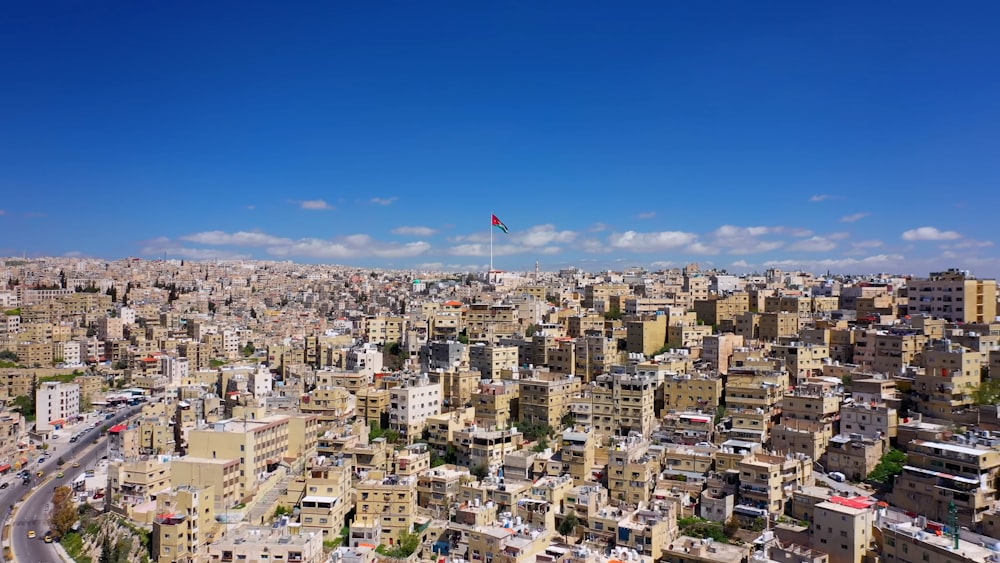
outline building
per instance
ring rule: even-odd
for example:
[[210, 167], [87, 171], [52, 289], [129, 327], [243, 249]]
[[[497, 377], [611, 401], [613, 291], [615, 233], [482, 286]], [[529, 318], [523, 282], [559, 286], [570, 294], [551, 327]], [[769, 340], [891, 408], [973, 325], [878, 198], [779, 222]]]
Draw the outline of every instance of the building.
[[920, 400], [916, 401], [919, 412], [931, 417], [965, 423], [974, 423], [979, 421], [969, 417], [976, 416], [972, 412], [976, 403], [974, 393], [980, 382], [982, 368], [987, 362], [987, 354], [952, 344], [950, 340], [934, 340], [926, 347], [923, 354], [925, 368], [922, 373], [918, 373], [914, 381], [912, 390]]
[[813, 547], [829, 554], [829, 563], [862, 563], [872, 544], [875, 512], [872, 508], [874, 501], [864, 497], [847, 498], [835, 496], [814, 506], [812, 523], [814, 543]]
[[593, 399], [592, 424], [597, 432], [606, 436], [624, 436], [633, 432], [648, 438], [652, 433], [655, 420], [654, 403], [657, 387], [655, 379], [650, 375], [607, 374], [598, 376], [589, 388]]
[[209, 561], [229, 562], [236, 561], [250, 563], [272, 563], [276, 561], [303, 563], [323, 563], [327, 560], [323, 548], [323, 536], [317, 533], [307, 532], [298, 532], [286, 516], [279, 519], [278, 527], [251, 527], [241, 528], [209, 544], [207, 548]]
[[355, 489], [355, 521], [363, 527], [377, 527], [380, 531], [380, 537], [369, 543], [390, 545], [400, 540], [403, 533], [412, 531], [413, 519], [417, 512], [417, 476], [403, 476], [376, 471], [370, 471], [365, 478], [357, 483]]
[[515, 368], [518, 364], [518, 348], [514, 346], [505, 346], [489, 344], [477, 344], [468, 347], [469, 367], [474, 370], [478, 370], [483, 379], [499, 378], [502, 370]]
[[950, 269], [944, 272], [932, 272], [927, 279], [909, 279], [905, 291], [907, 299], [905, 311], [907, 315], [926, 315], [942, 318], [950, 322], [973, 323], [992, 323], [997, 317], [997, 281], [990, 279], [978, 279], [970, 275], [968, 271]]
[[203, 546], [207, 544], [217, 524], [213, 504], [214, 493], [211, 487], [182, 486], [173, 488], [170, 492], [157, 498], [157, 513], [152, 525], [152, 551], [157, 563], [192, 563], [197, 561]]
[[994, 563], [996, 559], [996, 551], [973, 542], [927, 530], [923, 527], [910, 522], [883, 525], [879, 528], [882, 535], [880, 551], [885, 561], [941, 562], [960, 563]]
[[517, 420], [517, 411], [519, 392], [519, 385], [513, 381], [505, 380], [501, 381], [482, 382], [472, 396], [472, 404], [475, 410], [475, 418], [484, 428], [504, 428], [509, 426], [513, 420]]
[[389, 428], [398, 431], [407, 443], [412, 443], [420, 438], [422, 432], [426, 426], [428, 417], [440, 414], [442, 410], [442, 388], [441, 383], [431, 383], [426, 374], [418, 377], [409, 378], [402, 381], [400, 386], [389, 389]]
[[36, 429], [43, 430], [61, 429], [80, 415], [80, 386], [75, 384], [58, 382], [44, 382], [39, 387], [36, 393]]
[[933, 520], [947, 522], [949, 502], [955, 502], [959, 522], [965, 526], [974, 526], [982, 520], [982, 515], [996, 504], [1000, 496], [998, 489], [1000, 482], [1000, 440], [984, 430], [977, 434], [960, 435], [957, 442], [914, 440], [907, 444], [907, 462], [901, 474], [897, 476], [889, 499], [892, 504], [904, 510], [924, 515]]
[[563, 417], [570, 412], [570, 406], [575, 395], [580, 391], [581, 380], [573, 376], [550, 374], [540, 372], [527, 379], [520, 380], [519, 398], [520, 422], [540, 426], [547, 425], [552, 428], [559, 428]]

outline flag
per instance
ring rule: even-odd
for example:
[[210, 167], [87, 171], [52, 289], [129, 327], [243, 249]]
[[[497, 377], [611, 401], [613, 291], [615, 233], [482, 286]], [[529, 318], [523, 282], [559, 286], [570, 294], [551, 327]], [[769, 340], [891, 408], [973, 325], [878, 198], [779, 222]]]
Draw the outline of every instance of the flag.
[[508, 229], [506, 225], [494, 214], [492, 216], [492, 226], [496, 227], [505, 233], [508, 233]]

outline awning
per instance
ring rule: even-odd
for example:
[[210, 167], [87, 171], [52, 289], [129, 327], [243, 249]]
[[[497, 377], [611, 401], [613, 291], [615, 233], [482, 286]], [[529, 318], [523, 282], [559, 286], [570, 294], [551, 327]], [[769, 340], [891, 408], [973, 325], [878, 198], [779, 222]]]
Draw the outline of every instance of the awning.
[[67, 420], [63, 419], [57, 419], [59, 420], [50, 421], [49, 425], [50, 424], [55, 426], [56, 425], [65, 425]]
[[11, 464], [3, 464], [1, 465], [0, 466], [0, 472], [8, 471], [9, 470], [12, 468]]

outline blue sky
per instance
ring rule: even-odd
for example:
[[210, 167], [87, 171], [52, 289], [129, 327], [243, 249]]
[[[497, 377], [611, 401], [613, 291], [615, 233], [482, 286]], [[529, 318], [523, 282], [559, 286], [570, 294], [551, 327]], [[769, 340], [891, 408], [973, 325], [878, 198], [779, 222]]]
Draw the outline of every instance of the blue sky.
[[994, 228], [1000, 170], [1000, 51], [995, 40], [1000, 8], [995, 2], [716, 2], [712, 3], [510, 2], [261, 3], [221, 2], [19, 2], [0, 6], [0, 194], [0, 255], [213, 258], [246, 257], [398, 268], [482, 269], [489, 263], [489, 217], [496, 212], [511, 233], [494, 232], [494, 265], [501, 269], [580, 267], [588, 270], [701, 263], [740, 272], [777, 267], [818, 271], [924, 273], [956, 266], [987, 277], [1000, 275]]

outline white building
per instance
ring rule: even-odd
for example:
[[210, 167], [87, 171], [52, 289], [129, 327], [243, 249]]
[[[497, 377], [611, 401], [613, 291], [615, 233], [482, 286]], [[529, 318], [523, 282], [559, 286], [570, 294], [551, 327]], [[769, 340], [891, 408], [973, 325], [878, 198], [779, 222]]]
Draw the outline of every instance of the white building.
[[81, 344], [77, 341], [69, 341], [65, 342], [54, 342], [56, 357], [62, 358], [63, 363], [72, 366], [81, 365], [83, 360], [81, 350]]
[[36, 393], [36, 429], [41, 430], [51, 430], [57, 427], [63, 427], [67, 421], [78, 416], [80, 412], [80, 385], [57, 382], [46, 382], [41, 384]]
[[431, 383], [425, 373], [418, 378], [414, 378], [406, 382], [402, 386], [390, 389], [390, 399], [389, 422], [390, 428], [396, 430], [410, 442], [418, 438], [426, 424], [427, 418], [441, 413], [442, 387], [441, 383]]
[[373, 376], [378, 373], [383, 369], [383, 355], [375, 345], [367, 344], [362, 347], [351, 349], [347, 355], [347, 369], [351, 371], [355, 371], [366, 375]]
[[162, 375], [168, 379], [168, 387], [173, 388], [181, 386], [184, 380], [189, 377], [190, 371], [190, 366], [188, 358], [167, 356], [160, 356], [160, 368]]

